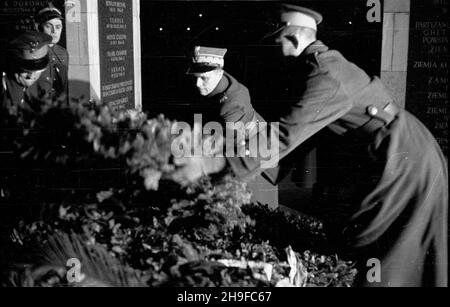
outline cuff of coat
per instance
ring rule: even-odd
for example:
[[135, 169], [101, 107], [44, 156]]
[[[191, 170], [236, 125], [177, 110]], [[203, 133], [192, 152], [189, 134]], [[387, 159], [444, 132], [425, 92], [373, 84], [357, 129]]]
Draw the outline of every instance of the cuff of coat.
[[230, 158], [227, 158], [227, 163], [237, 178], [243, 181], [245, 181], [251, 178], [261, 172], [260, 165], [260, 160], [255, 158], [249, 158], [234, 157]]

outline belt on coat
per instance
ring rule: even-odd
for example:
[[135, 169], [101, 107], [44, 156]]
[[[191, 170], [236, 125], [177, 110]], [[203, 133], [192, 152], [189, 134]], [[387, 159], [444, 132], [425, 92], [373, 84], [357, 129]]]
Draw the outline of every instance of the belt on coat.
[[392, 123], [397, 117], [401, 109], [392, 102], [388, 103], [388, 104], [381, 108], [375, 105], [371, 105], [366, 108], [366, 112], [369, 117], [370, 115], [370, 120], [359, 128], [366, 132], [373, 133], [386, 126]]

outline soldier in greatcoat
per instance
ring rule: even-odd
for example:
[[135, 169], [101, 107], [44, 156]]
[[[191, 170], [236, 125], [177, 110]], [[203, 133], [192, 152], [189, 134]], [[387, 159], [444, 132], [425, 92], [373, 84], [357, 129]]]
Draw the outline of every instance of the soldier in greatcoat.
[[[276, 163], [312, 137], [316, 137], [320, 146], [318, 164], [317, 216], [329, 219], [333, 228], [332, 233], [339, 249], [350, 254], [357, 260], [358, 276], [357, 284], [363, 286], [447, 286], [448, 264], [448, 170], [446, 160], [434, 137], [418, 119], [397, 105], [387, 89], [378, 77], [371, 77], [336, 50], [332, 50], [316, 38], [317, 26], [322, 20], [322, 15], [312, 10], [294, 5], [283, 5], [279, 17], [282, 24], [276, 33], [276, 40], [284, 56], [292, 58], [297, 73], [290, 106], [279, 119], [279, 128], [275, 127], [266, 134], [258, 133], [258, 141], [279, 140], [279, 154], [273, 159]], [[228, 166], [239, 179], [246, 180], [264, 171], [261, 158], [197, 158], [184, 159], [184, 166], [172, 176], [177, 182], [185, 183], [194, 181], [205, 173], [216, 173]]]

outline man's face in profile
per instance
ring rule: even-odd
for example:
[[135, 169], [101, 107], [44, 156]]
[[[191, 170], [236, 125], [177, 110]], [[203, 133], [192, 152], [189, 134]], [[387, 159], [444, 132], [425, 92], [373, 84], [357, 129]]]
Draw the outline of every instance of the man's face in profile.
[[211, 71], [200, 73], [196, 73], [192, 74], [193, 77], [195, 81], [196, 86], [201, 96], [206, 96], [213, 92], [213, 91], [217, 86], [221, 79], [223, 75], [223, 70], [219, 69], [216, 69]]

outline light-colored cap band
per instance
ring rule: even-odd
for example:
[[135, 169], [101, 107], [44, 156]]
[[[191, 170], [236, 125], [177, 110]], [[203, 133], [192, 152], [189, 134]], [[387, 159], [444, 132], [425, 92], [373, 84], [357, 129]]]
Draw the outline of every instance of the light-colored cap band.
[[201, 55], [203, 56], [198, 56], [194, 58], [193, 59], [193, 63], [198, 64], [206, 64], [216, 66], [223, 68], [224, 66], [224, 60], [225, 59], [214, 56]]
[[299, 12], [283, 12], [280, 20], [288, 26], [294, 26], [305, 27], [313, 29], [317, 31], [317, 24], [316, 20], [312, 17], [306, 14]]
[[192, 64], [211, 66], [212, 67], [217, 67], [224, 68], [224, 57], [228, 49], [221, 48], [209, 47], [199, 46], [194, 47], [194, 53], [192, 57]]

